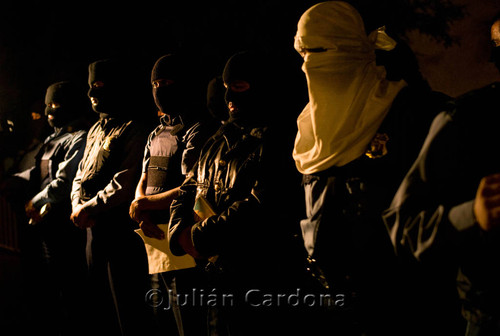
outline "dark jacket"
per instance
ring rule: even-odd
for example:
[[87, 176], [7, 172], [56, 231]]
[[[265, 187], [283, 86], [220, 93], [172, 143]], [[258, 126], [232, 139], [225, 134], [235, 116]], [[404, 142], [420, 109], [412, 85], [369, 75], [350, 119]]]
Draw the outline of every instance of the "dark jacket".
[[[401, 267], [395, 255], [382, 219], [382, 213], [389, 205], [399, 185], [418, 154], [434, 117], [445, 108], [450, 98], [423, 87], [408, 86], [400, 91], [394, 101], [388, 114], [377, 132], [381, 142], [372, 142], [364, 155], [342, 167], [333, 167], [317, 174], [305, 175], [303, 181], [307, 201], [307, 216], [301, 223], [305, 244], [310, 256], [312, 272], [326, 290], [334, 295], [341, 293], [345, 295], [345, 304], [342, 309], [352, 312], [352, 316], [367, 332], [410, 335], [410, 331], [401, 331], [398, 326], [414, 324], [413, 316], [422, 324], [428, 322], [414, 315], [412, 307], [429, 305], [422, 294], [409, 290], [402, 291], [398, 286], [407, 279], [417, 282], [428, 275], [419, 271], [412, 265]], [[384, 323], [386, 316], [391, 316], [394, 320], [390, 323]]]
[[500, 123], [500, 115], [498, 111], [499, 83], [495, 83], [466, 94], [457, 99], [456, 108], [448, 113], [443, 113], [436, 117], [419, 157], [405, 178], [384, 218], [394, 246], [399, 255], [421, 260], [422, 264], [432, 265], [436, 271], [435, 278], [454, 284], [458, 271], [458, 287], [463, 302], [464, 318], [477, 324], [489, 323], [492, 316], [498, 325], [499, 312], [498, 301], [500, 297], [498, 263], [500, 252], [498, 241], [498, 234], [482, 232], [475, 222], [473, 211], [473, 203], [481, 177], [500, 172], [500, 156], [496, 154], [500, 145], [498, 130]]
[[44, 204], [49, 203], [53, 204], [62, 203], [69, 205], [71, 188], [72, 181], [75, 175], [85, 147], [87, 134], [86, 130], [81, 130], [73, 132], [69, 132], [65, 129], [58, 129], [45, 140], [43, 146], [36, 156], [36, 165], [31, 174], [32, 176], [31, 181], [37, 186], [38, 193], [32, 198], [33, 204], [36, 208], [41, 208]]
[[[293, 251], [289, 249], [291, 231], [298, 226], [296, 214], [297, 203], [293, 198], [298, 194], [290, 191], [290, 186], [299, 185], [291, 172], [295, 170], [289, 154], [292, 143], [285, 137], [275, 137], [276, 133], [267, 127], [253, 128], [240, 127], [236, 122], [228, 122], [221, 127], [217, 133], [208, 140], [201, 152], [199, 161], [181, 187], [181, 194], [173, 203], [171, 207], [170, 236], [170, 248], [175, 255], [186, 254], [178, 242], [178, 235], [183, 228], [192, 225], [191, 236], [195, 248], [205, 257], [218, 256], [216, 268], [221, 270], [226, 277], [239, 279], [231, 286], [259, 286], [264, 278], [270, 279], [272, 273], [286, 267], [286, 257], [280, 256], [280, 248], [293, 258]], [[194, 221], [193, 212], [196, 201], [200, 196], [206, 200], [215, 214], [199, 221]], [[282, 146], [284, 140], [288, 146]]]
[[134, 196], [135, 189], [141, 173], [142, 156], [148, 133], [145, 125], [135, 121], [115, 118], [102, 118], [93, 125], [89, 131], [87, 139], [87, 145], [77, 173], [73, 182], [71, 197], [73, 208], [78, 204], [87, 203], [85, 210], [99, 222], [96, 226], [110, 226], [130, 230], [132, 226], [126, 226], [123, 222], [133, 224], [128, 215], [128, 208]]
[[[321, 213], [312, 212], [301, 223], [305, 241], [310, 256], [318, 262], [333, 282], [348, 277], [352, 278], [352, 273], [361, 272], [358, 276], [363, 277], [363, 272], [369, 272], [377, 269], [386, 257], [390, 258], [392, 251], [381, 217], [382, 212], [387, 208], [401, 181], [417, 156], [432, 121], [435, 116], [445, 108], [448, 97], [428, 90], [405, 87], [396, 97], [387, 116], [376, 133], [386, 138], [376, 151], [371, 154], [367, 151], [364, 155], [342, 167], [334, 167], [316, 174], [304, 175], [303, 180], [304, 185], [313, 189], [313, 197], [319, 202], [316, 211], [321, 209]], [[325, 195], [317, 196], [324, 191]]]

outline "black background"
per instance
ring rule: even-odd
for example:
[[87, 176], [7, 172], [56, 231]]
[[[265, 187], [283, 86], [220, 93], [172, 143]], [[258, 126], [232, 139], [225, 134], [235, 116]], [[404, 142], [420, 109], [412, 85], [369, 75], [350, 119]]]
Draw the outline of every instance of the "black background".
[[156, 59], [169, 52], [181, 49], [196, 54], [204, 70], [207, 80], [221, 73], [225, 62], [233, 53], [246, 49], [256, 49], [271, 53], [282, 60], [281, 76], [285, 73], [288, 78], [276, 78], [275, 74], [269, 74], [268, 80], [284, 83], [294, 83], [298, 93], [304, 84], [300, 71], [301, 59], [292, 47], [297, 22], [303, 12], [315, 2], [271, 1], [226, 1], [184, 2], [164, 1], [159, 2], [139, 1], [128, 1], [115, 4], [102, 1], [77, 1], [55, 2], [38, 1], [28, 2], [7, 0], [1, 3], [0, 14], [0, 116], [16, 120], [21, 126], [33, 111], [43, 111], [43, 99], [47, 86], [57, 81], [70, 79], [86, 83], [88, 64], [98, 59], [122, 56], [134, 59], [131, 66], [140, 68], [148, 75]]

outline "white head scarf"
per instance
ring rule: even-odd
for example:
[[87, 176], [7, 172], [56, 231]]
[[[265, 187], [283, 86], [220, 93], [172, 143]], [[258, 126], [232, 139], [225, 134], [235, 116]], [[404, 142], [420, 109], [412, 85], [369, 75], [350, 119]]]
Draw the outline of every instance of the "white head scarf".
[[[385, 68], [375, 64], [375, 48], [390, 50], [397, 44], [380, 29], [367, 36], [361, 16], [350, 4], [340, 1], [329, 1], [314, 5], [303, 14], [299, 21], [295, 41], [295, 49], [304, 56], [304, 63], [302, 67], [307, 79], [309, 94], [309, 102], [299, 116], [297, 122], [298, 128], [293, 155], [298, 170], [303, 174], [310, 174], [322, 171], [333, 166], [343, 166], [361, 156], [366, 150], [390, 108], [395, 96], [407, 84], [403, 81], [393, 83], [385, 79]], [[318, 47], [327, 51], [303, 53], [304, 49], [316, 49]]]

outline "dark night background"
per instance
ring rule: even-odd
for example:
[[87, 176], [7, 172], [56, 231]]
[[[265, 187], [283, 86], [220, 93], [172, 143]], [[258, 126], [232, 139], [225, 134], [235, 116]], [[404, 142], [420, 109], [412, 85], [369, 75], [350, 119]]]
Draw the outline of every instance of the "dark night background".
[[[0, 116], [14, 121], [18, 145], [26, 145], [29, 129], [25, 126], [31, 117], [31, 112], [43, 112], [43, 100], [47, 86], [57, 81], [71, 79], [86, 84], [88, 64], [101, 58], [122, 57], [132, 59], [131, 67], [139, 67], [147, 78], [157, 58], [172, 51], [183, 50], [197, 56], [207, 81], [221, 73], [226, 60], [235, 52], [250, 48], [255, 48], [278, 55], [280, 62], [288, 77], [283, 83], [296, 83], [301, 89], [296, 91], [304, 92], [300, 67], [300, 58], [293, 48], [293, 40], [296, 24], [302, 12], [315, 2], [271, 1], [221, 1], [213, 2], [131, 1], [114, 4], [103, 1], [29, 2], [7, 0], [0, 4]], [[270, 74], [269, 81], [280, 81], [275, 74]], [[292, 113], [299, 113], [299, 107]]]
[[[99, 59], [120, 56], [125, 56], [134, 60], [129, 66], [141, 68], [147, 78], [156, 59], [164, 54], [180, 49], [197, 55], [207, 81], [221, 72], [226, 61], [235, 52], [247, 49], [258, 49], [280, 61], [279, 66], [266, 79], [280, 94], [275, 99], [284, 99], [277, 104], [290, 122], [286, 127], [294, 127], [294, 122], [307, 100], [307, 88], [300, 68], [302, 61], [292, 46], [298, 20], [303, 12], [318, 1], [255, 0], [251, 1], [131, 1], [117, 2], [95, 1], [38, 1], [4, 0], [0, 4], [0, 118], [14, 121], [15, 139], [8, 142], [0, 142], [0, 151], [16, 152], [28, 147], [36, 131], [29, 126], [32, 112], [43, 113], [43, 100], [47, 86], [57, 81], [72, 79], [86, 85], [88, 64]], [[415, 29], [408, 31], [405, 36], [418, 58], [422, 72], [434, 89], [454, 97], [499, 79], [497, 69], [489, 62], [489, 21], [500, 9], [500, 0], [456, 0], [452, 2], [465, 7], [464, 17], [450, 25], [449, 34], [457, 38], [459, 42], [448, 47]], [[19, 264], [16, 253], [3, 253], [0, 245], [0, 335], [4, 326], [20, 324], [22, 320], [20, 314], [25, 298], [20, 297]], [[393, 17], [399, 15], [380, 3], [388, 4], [390, 0], [366, 1], [365, 13], [369, 13], [368, 24], [375, 26], [386, 17]], [[152, 109], [152, 100], [145, 102], [145, 108]]]
[[[3, 0], [0, 5], [0, 117], [15, 121], [18, 146], [26, 145], [28, 129], [25, 125], [31, 117], [31, 112], [43, 112], [43, 99], [47, 86], [57, 81], [71, 79], [86, 84], [88, 64], [98, 59], [121, 56], [134, 59], [130, 67], [139, 67], [147, 77], [157, 57], [180, 48], [197, 56], [207, 81], [221, 72], [227, 59], [235, 52], [251, 48], [262, 50], [279, 60], [280, 69], [269, 74], [268, 81], [291, 93], [286, 95], [287, 102], [281, 105], [294, 110], [288, 113], [298, 115], [307, 99], [300, 58], [292, 47], [297, 22], [303, 12], [318, 1], [255, 0], [190, 2], [186, 1], [131, 1], [127, 2], [85, 1], [29, 1]], [[448, 33], [460, 42], [449, 47], [414, 29], [405, 34], [418, 57], [422, 71], [434, 89], [455, 96], [493, 81], [498, 77], [496, 70], [488, 61], [488, 23], [492, 16], [500, 10], [500, 0], [453, 0], [455, 4], [464, 6], [464, 18], [452, 23]], [[368, 26], [375, 26], [404, 17], [394, 5], [405, 1], [382, 0], [378, 1], [350, 0], [363, 11]]]

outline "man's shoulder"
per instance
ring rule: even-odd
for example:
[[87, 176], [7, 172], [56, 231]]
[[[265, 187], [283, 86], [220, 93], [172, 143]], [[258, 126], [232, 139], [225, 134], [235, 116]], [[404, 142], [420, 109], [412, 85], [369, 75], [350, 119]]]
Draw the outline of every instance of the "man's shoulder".
[[484, 103], [488, 103], [494, 100], [498, 103], [499, 99], [500, 87], [500, 82], [494, 82], [487, 85], [467, 92], [457, 97], [457, 103], [462, 105], [466, 104], [475, 103], [475, 104], [480, 103], [480, 104]]
[[500, 113], [496, 112], [500, 109], [500, 82], [495, 82], [467, 92], [457, 97], [454, 110], [452, 114], [453, 119], [458, 121], [461, 120], [466, 123], [471, 122], [482, 121], [493, 118], [497, 119], [500, 117]]
[[185, 141], [190, 141], [196, 138], [208, 138], [216, 133], [221, 126], [221, 124], [215, 121], [203, 119], [198, 121], [192, 125], [189, 129], [187, 129], [184, 137]]
[[401, 105], [405, 106], [411, 110], [415, 109], [419, 109], [423, 107], [428, 107], [439, 112], [450, 108], [455, 100], [454, 98], [442, 92], [431, 89], [429, 86], [423, 85], [418, 86], [408, 86], [402, 89], [395, 99], [394, 105]]

